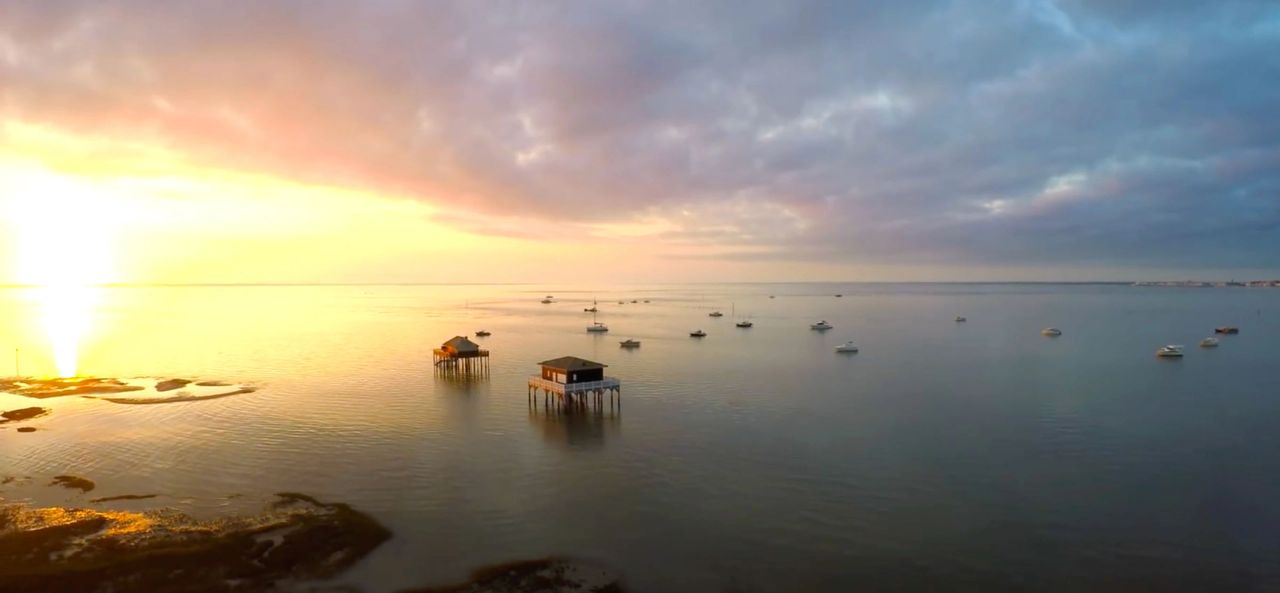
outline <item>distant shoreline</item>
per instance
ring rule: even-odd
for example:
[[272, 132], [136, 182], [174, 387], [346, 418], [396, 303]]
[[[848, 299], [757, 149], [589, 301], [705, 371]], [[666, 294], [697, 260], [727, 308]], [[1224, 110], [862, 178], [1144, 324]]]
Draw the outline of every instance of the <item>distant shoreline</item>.
[[1224, 282], [1206, 281], [1188, 281], [1144, 281], [1134, 282], [1133, 286], [1156, 287], [1207, 288], [1220, 288], [1224, 287], [1237, 288], [1280, 288], [1280, 280], [1228, 281]]
[[[1118, 286], [1193, 287], [1280, 287], [1280, 280], [1222, 281], [1181, 280], [1169, 281], [1101, 280], [914, 280], [905, 281], [850, 280], [846, 281], [758, 281], [654, 282], [607, 282], [597, 285], [602, 288], [632, 286], [652, 287], [657, 286], [728, 286], [829, 285], [833, 286], [914, 285], [962, 286], [967, 285], [1001, 285], [1084, 286], [1095, 285]], [[439, 287], [490, 286], [538, 288], [537, 292], [548, 286], [568, 286], [561, 283], [499, 282], [458, 282], [454, 283], [428, 282], [308, 283], [210, 283], [102, 283], [85, 285], [86, 288], [110, 289], [165, 288], [278, 288], [373, 287]], [[43, 285], [12, 283], [0, 283], [0, 289], [40, 289]]]

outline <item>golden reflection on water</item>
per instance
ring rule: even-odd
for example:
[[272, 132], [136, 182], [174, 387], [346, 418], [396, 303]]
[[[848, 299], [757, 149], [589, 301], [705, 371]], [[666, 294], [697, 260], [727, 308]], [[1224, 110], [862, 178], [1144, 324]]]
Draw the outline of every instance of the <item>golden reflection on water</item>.
[[77, 376], [80, 346], [90, 325], [90, 312], [96, 298], [98, 289], [91, 287], [67, 284], [41, 287], [37, 291], [37, 298], [41, 313], [42, 324], [53, 359], [55, 368], [59, 377], [72, 377]]
[[16, 194], [8, 197], [4, 208], [11, 217], [17, 238], [16, 269], [19, 282], [37, 287], [35, 295], [44, 332], [59, 378], [77, 375], [80, 346], [89, 327], [91, 313], [98, 291], [95, 285], [109, 280], [114, 263], [112, 233], [116, 225], [115, 214], [116, 200], [88, 181], [46, 170], [32, 169], [20, 171], [9, 171], [5, 178]]

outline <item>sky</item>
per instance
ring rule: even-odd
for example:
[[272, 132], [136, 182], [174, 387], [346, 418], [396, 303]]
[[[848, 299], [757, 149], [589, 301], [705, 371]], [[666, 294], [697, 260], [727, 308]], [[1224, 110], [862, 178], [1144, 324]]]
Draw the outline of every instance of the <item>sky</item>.
[[687, 2], [149, 1], [14, 0], [0, 4], [0, 283], [115, 282], [537, 282], [1240, 279], [1280, 277], [1280, 3], [1255, 1], [1124, 0]]

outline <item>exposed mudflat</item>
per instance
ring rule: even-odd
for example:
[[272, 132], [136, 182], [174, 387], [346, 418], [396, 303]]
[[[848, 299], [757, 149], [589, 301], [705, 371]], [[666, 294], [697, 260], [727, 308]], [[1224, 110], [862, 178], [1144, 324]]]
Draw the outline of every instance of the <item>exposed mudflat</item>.
[[[355, 586], [328, 588], [316, 583], [338, 576], [390, 538], [391, 533], [372, 518], [344, 504], [322, 502], [305, 494], [282, 492], [258, 514], [202, 521], [169, 509], [140, 511], [101, 510], [66, 507], [30, 507], [20, 504], [0, 505], [0, 591], [11, 593], [148, 591], [154, 593], [276, 593], [334, 591], [361, 593]], [[468, 581], [451, 585], [409, 589], [400, 593], [625, 593], [619, 574], [611, 569], [588, 562], [565, 558], [547, 558], [489, 566], [474, 571]], [[91, 502], [150, 499], [156, 495], [126, 495], [95, 499]]]
[[77, 489], [86, 492], [93, 491], [96, 487], [96, 483], [91, 480], [77, 476], [67, 475], [60, 475], [53, 478], [51, 485], [59, 485], [69, 489]]
[[292, 591], [298, 581], [331, 578], [355, 563], [390, 537], [390, 532], [368, 516], [342, 504], [327, 504], [302, 494], [283, 493], [259, 515], [202, 522], [172, 511], [123, 512], [68, 508], [30, 508], [20, 505], [0, 506], [0, 590], [15, 593], [59, 591], [102, 593], [121, 591], [230, 593]]
[[129, 500], [143, 500], [156, 498], [158, 495], [154, 494], [142, 495], [135, 495], [129, 494], [127, 495], [121, 495], [106, 497], [91, 499], [89, 503], [100, 503]]
[[1, 412], [0, 413], [0, 424], [8, 422], [18, 422], [37, 418], [48, 414], [51, 410], [41, 407], [29, 407]]
[[117, 379], [87, 378], [63, 378], [59, 379], [27, 379], [8, 381], [6, 386], [0, 384], [0, 389], [13, 394], [40, 399], [65, 396], [116, 393], [145, 390], [146, 386], [138, 385], [133, 385]]
[[185, 379], [168, 379], [159, 381], [155, 384], [154, 389], [159, 392], [169, 391], [182, 388], [193, 382], [193, 381]]
[[25, 379], [0, 382], [0, 391], [39, 399], [69, 396], [80, 396], [103, 400], [119, 404], [156, 404], [201, 401], [251, 393], [255, 391], [254, 387], [218, 381], [199, 381], [176, 378], [165, 379], [145, 378], [118, 379], [114, 378], [69, 378], [65, 379]]

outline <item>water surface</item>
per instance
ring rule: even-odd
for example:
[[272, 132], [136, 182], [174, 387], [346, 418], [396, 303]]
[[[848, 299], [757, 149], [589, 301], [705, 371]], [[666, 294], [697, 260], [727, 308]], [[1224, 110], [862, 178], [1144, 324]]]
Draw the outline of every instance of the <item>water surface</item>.
[[[1275, 386], [1280, 353], [1280, 290], [1189, 289], [1096, 285], [793, 285], [169, 287], [99, 289], [78, 333], [80, 374], [218, 379], [257, 385], [256, 393], [203, 402], [134, 406], [77, 398], [43, 400], [55, 412], [31, 435], [0, 430], [0, 475], [85, 475], [99, 483], [95, 496], [160, 492], [157, 502], [199, 515], [232, 512], [269, 493], [286, 489], [353, 504], [387, 524], [397, 535], [345, 578], [373, 592], [459, 579], [477, 565], [551, 554], [581, 555], [614, 564], [641, 591], [1028, 590], [1280, 590], [1280, 397]], [[624, 383], [622, 411], [568, 417], [528, 408], [525, 381], [537, 361], [564, 355], [599, 360]], [[0, 347], [22, 347], [23, 373], [57, 372], [37, 290], [0, 288]], [[470, 383], [439, 379], [431, 371], [431, 349], [450, 336], [492, 330], [479, 341], [492, 352], [490, 377]], [[33, 484], [0, 495], [41, 504], [85, 504], [77, 493]], [[1193, 346], [1223, 323], [1243, 328], [1214, 351]], [[1166, 342], [1189, 345], [1184, 361], [1156, 360], [1152, 352]], [[593, 298], [610, 334], [587, 334]], [[0, 394], [0, 410], [35, 405], [31, 400]], [[851, 338], [863, 348], [857, 356], [837, 355], [833, 347]], [[735, 329], [731, 312], [756, 322], [750, 330]], [[818, 318], [836, 325], [825, 334], [807, 329]], [[1065, 332], [1055, 340], [1038, 334], [1050, 324]], [[617, 347], [627, 337], [644, 342], [633, 352]], [[710, 335], [697, 341], [686, 334], [699, 327]]]

